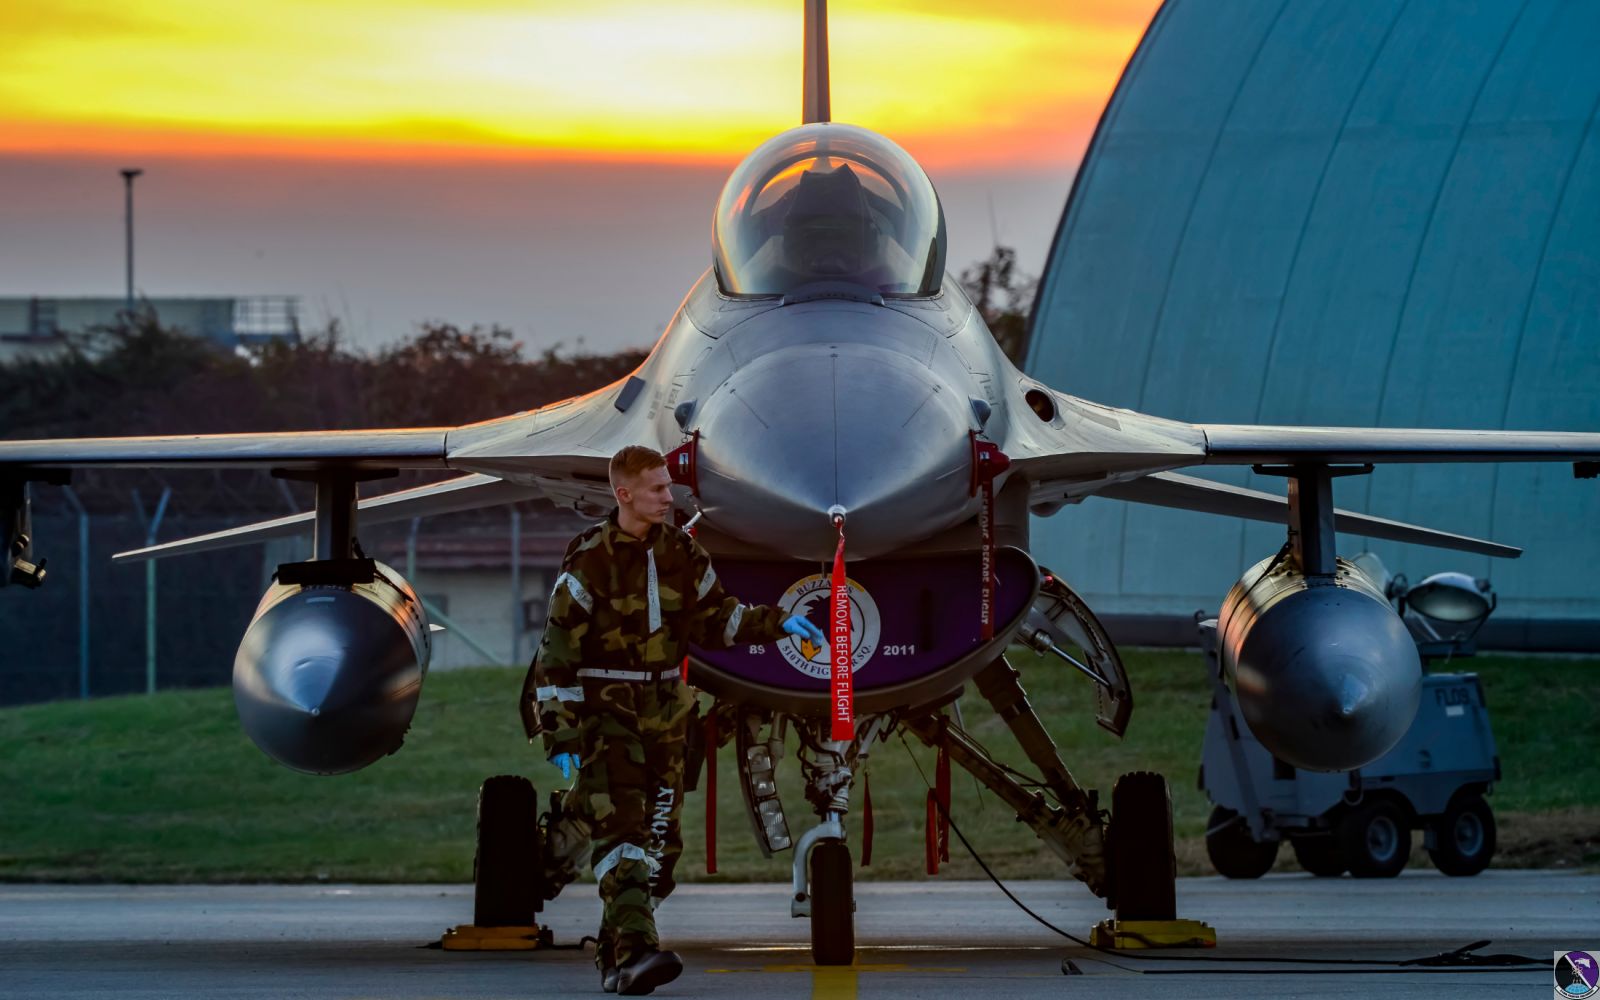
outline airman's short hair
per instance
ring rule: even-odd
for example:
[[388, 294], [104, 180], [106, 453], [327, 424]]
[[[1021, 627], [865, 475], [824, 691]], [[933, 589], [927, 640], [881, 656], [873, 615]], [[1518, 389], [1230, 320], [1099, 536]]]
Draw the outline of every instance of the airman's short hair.
[[610, 483], [613, 490], [643, 473], [666, 465], [666, 459], [662, 454], [649, 447], [637, 445], [630, 445], [621, 449], [611, 458], [608, 471]]

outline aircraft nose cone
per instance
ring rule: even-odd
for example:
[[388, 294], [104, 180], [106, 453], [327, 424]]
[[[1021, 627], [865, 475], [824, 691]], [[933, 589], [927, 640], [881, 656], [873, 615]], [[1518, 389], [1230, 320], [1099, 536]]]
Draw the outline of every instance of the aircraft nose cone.
[[830, 559], [838, 538], [825, 513], [836, 504], [847, 509], [847, 553], [852, 559], [879, 556], [956, 523], [969, 514], [970, 443], [967, 404], [914, 359], [893, 351], [845, 343], [828, 352], [782, 350], [760, 357], [734, 375], [707, 401], [700, 426], [699, 478], [702, 503], [712, 524], [744, 540], [812, 560]]

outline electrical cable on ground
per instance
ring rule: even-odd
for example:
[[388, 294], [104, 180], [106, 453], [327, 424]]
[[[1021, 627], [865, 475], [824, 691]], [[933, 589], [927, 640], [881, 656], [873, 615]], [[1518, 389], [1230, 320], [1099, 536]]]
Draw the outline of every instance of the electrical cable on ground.
[[[1380, 968], [1326, 968], [1297, 970], [1297, 974], [1364, 974], [1490, 972], [1515, 972], [1547, 967], [1542, 960], [1511, 954], [1478, 955], [1473, 953], [1491, 943], [1487, 940], [1471, 943], [1455, 950], [1407, 960], [1345, 958], [1309, 958], [1245, 956], [1149, 955], [1095, 945], [1054, 925], [1023, 903], [988, 866], [943, 807], [938, 807], [963, 847], [985, 874], [1013, 904], [1045, 928], [1081, 946], [1101, 954], [1129, 960], [1189, 962], [1222, 962], [1240, 964], [1277, 964], [1331, 966], [1360, 965]], [[1104, 959], [1097, 959], [1122, 971], [1148, 975], [1206, 974], [1282, 974], [1282, 970], [1256, 969], [1137, 969]], [[920, 777], [931, 790], [932, 786], [902, 732], [900, 739]], [[1063, 959], [1063, 974], [1075, 974], [1077, 968]]]

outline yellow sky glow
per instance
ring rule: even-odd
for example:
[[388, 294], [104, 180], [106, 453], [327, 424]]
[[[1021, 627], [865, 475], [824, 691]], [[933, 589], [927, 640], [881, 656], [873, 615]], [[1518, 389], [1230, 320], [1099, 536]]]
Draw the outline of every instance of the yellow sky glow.
[[[682, 4], [612, 0], [583, 3], [497, 0], [266, 0], [241, 6], [206, 0], [42, 0], [0, 7], [0, 33], [8, 49], [0, 67], [0, 151], [168, 152], [481, 158], [541, 156], [684, 160], [724, 160], [799, 122], [801, 0], [708, 0]], [[879, 130], [944, 166], [1060, 162], [1072, 141], [1086, 135], [1159, 0], [996, 0], [987, 4], [949, 0], [836, 0], [830, 7], [834, 118]]]

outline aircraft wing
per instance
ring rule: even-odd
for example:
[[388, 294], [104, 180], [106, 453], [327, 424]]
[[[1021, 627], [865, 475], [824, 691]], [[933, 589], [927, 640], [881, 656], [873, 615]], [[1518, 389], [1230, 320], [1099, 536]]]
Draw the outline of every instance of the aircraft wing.
[[372, 469], [421, 469], [446, 467], [448, 427], [415, 429], [189, 435], [0, 441], [0, 473], [9, 465], [38, 469], [86, 467], [161, 468], [276, 468], [307, 470], [331, 465]]
[[[1089, 495], [1286, 524], [1287, 500], [1272, 494], [1175, 474], [1175, 470], [1206, 465], [1349, 465], [1394, 463], [1499, 462], [1569, 462], [1579, 476], [1600, 473], [1600, 433], [1206, 424], [1191, 424], [1098, 404], [1052, 390], [1053, 418], [1036, 426], [1023, 420], [1021, 433], [1006, 440], [1012, 464], [1028, 478], [1034, 511], [1042, 514]], [[1336, 530], [1377, 538], [1510, 558], [1521, 553], [1512, 546], [1341, 510], [1336, 516]]]
[[1199, 424], [1193, 426], [1204, 436], [1205, 464], [1242, 465], [1492, 462], [1558, 462], [1591, 463], [1600, 461], [1600, 433], [1497, 430], [1462, 430], [1270, 426]]
[[648, 418], [634, 403], [646, 385], [642, 378], [630, 376], [592, 392], [505, 417], [454, 427], [11, 440], [0, 440], [0, 473], [91, 467], [150, 468], [256, 468], [307, 471], [330, 468], [364, 470], [453, 468], [531, 485], [550, 486], [563, 497], [610, 496], [605, 486], [607, 461], [615, 449], [636, 439]]
[[[1119, 500], [1281, 524], [1287, 524], [1288, 504], [1285, 497], [1250, 489], [1172, 473], [1157, 473], [1137, 480], [1116, 483], [1098, 491], [1096, 495]], [[1335, 510], [1335, 527], [1338, 531], [1391, 541], [1415, 544], [1505, 558], [1517, 558], [1522, 549], [1489, 541], [1343, 510]]]
[[[258, 468], [304, 472], [332, 468], [361, 470], [456, 469], [469, 475], [361, 500], [362, 523], [399, 520], [490, 506], [543, 495], [560, 506], [591, 510], [611, 499], [606, 473], [610, 456], [624, 444], [645, 440], [642, 408], [628, 406], [639, 393], [639, 379], [631, 377], [594, 392], [507, 417], [461, 427], [0, 441], [0, 477], [74, 468]], [[307, 530], [314, 515], [302, 513], [121, 554], [122, 559], [145, 559], [251, 543]]]
[[[361, 526], [463, 511], [539, 497], [541, 493], [537, 487], [517, 485], [488, 475], [473, 474], [364, 499], [358, 501]], [[208, 551], [302, 534], [309, 530], [314, 520], [314, 511], [301, 513], [130, 551], [114, 554], [113, 562], [133, 562]]]
[[1564, 462], [1588, 464], [1600, 462], [1600, 432], [1376, 428], [1209, 424], [1192, 424], [1098, 404], [1060, 392], [1049, 392], [1050, 419], [1040, 426], [1023, 420], [1006, 442], [1007, 454], [1032, 483], [1031, 500], [1038, 503], [1099, 493], [1109, 484], [1197, 465], [1253, 465], [1496, 462]]

